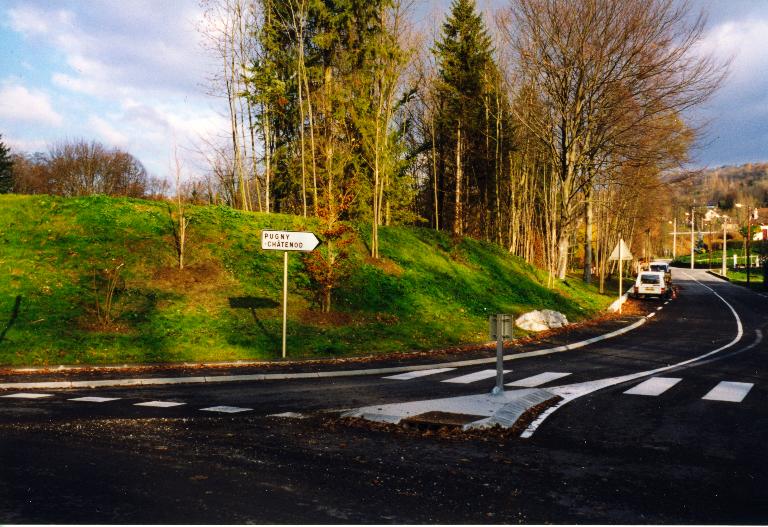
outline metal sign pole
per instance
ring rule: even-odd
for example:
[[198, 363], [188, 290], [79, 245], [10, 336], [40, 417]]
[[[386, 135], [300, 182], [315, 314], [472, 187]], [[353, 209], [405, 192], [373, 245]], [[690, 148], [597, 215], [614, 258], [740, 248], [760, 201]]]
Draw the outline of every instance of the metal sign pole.
[[287, 284], [288, 270], [288, 251], [284, 251], [283, 287], [283, 317], [282, 340], [282, 358], [285, 360], [286, 356], [287, 328], [287, 296], [288, 288]]
[[496, 363], [496, 385], [492, 393], [495, 395], [500, 395], [504, 393], [503, 380], [503, 351], [504, 329], [504, 315], [499, 314], [497, 317], [497, 326], [496, 330], [497, 334]]
[[281, 231], [263, 230], [261, 236], [262, 243], [261, 248], [264, 250], [272, 250], [277, 251], [281, 249], [284, 253], [283, 278], [283, 316], [282, 339], [282, 358], [286, 358], [287, 352], [287, 311], [288, 289], [288, 253], [291, 251], [310, 252], [314, 250], [320, 242], [312, 232], [292, 231]]
[[622, 308], [623, 304], [622, 300], [623, 294], [623, 266], [622, 247], [623, 239], [620, 233], [619, 247], [618, 254], [619, 276], [619, 314], [622, 314]]

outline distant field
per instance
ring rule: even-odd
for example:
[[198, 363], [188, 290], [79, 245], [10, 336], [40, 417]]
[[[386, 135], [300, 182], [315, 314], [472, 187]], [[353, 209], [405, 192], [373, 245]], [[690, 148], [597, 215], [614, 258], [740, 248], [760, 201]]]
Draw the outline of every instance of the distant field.
[[[260, 249], [261, 229], [318, 230], [315, 220], [276, 214], [246, 213], [219, 206], [191, 207], [185, 270], [177, 270], [170, 205], [160, 202], [102, 197], [74, 198], [0, 195], [0, 365], [147, 363], [280, 358], [282, 253]], [[604, 309], [615, 297], [600, 294], [577, 278], [558, 283], [553, 291], [546, 287], [546, 274], [492, 244], [466, 239], [454, 240], [448, 235], [428, 229], [399, 227], [381, 228], [381, 261], [367, 258], [368, 225], [355, 225], [348, 275], [334, 295], [334, 308], [330, 314], [320, 313], [301, 254], [290, 255], [288, 358], [333, 357], [426, 349], [487, 341], [487, 315], [497, 312], [520, 314], [532, 309], [551, 308], [565, 313], [571, 321], [585, 319]], [[112, 306], [108, 306], [110, 287], [114, 286]]]

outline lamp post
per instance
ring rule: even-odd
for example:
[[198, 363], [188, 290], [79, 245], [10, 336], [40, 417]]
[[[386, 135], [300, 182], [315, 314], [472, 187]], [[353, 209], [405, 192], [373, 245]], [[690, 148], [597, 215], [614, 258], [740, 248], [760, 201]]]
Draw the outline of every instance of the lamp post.
[[728, 217], [723, 215], [723, 232], [722, 255], [722, 273], [723, 277], [727, 277], [727, 266], [726, 262], [727, 254], [727, 239], [726, 235], [727, 231]]
[[751, 228], [753, 216], [756, 220], [757, 218], [758, 211], [756, 208], [749, 211], [748, 217], [747, 236], [746, 254], [747, 260], [746, 264], [747, 278], [747, 288], [750, 284], [751, 259], [750, 248], [752, 237]]
[[695, 266], [694, 264], [695, 262], [694, 239], [694, 228], [695, 224], [694, 213], [694, 207], [692, 204], [691, 208], [690, 219], [690, 238], [691, 246], [690, 265], [690, 269], [693, 270]]

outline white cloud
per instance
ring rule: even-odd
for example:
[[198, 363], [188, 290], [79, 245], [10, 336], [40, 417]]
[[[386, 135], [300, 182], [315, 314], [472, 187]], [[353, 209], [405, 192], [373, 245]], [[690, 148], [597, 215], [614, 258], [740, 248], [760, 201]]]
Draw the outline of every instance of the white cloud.
[[62, 116], [54, 110], [49, 97], [46, 93], [38, 90], [29, 90], [24, 86], [16, 84], [5, 84], [0, 86], [0, 119], [16, 122], [27, 123], [31, 122], [56, 127], [62, 126], [64, 120]]
[[125, 134], [121, 133], [116, 126], [99, 116], [91, 116], [88, 120], [88, 127], [94, 131], [96, 136], [100, 138], [107, 144], [114, 146], [125, 148], [129, 143], [129, 141]]
[[760, 90], [764, 80], [764, 73], [768, 67], [768, 55], [765, 51], [768, 47], [768, 19], [751, 18], [741, 20], [724, 22], [712, 28], [706, 35], [698, 48], [703, 52], [711, 54], [722, 60], [731, 60], [730, 75], [728, 81], [730, 85], [738, 84], [740, 88], [754, 86], [753, 81], [758, 78], [761, 82]]

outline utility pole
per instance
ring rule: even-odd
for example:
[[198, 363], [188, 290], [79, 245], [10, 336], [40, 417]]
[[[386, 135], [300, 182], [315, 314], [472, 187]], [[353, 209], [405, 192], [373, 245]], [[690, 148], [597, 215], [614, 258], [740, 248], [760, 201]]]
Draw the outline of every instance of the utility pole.
[[727, 276], [727, 267], [726, 263], [727, 253], [727, 240], [726, 235], [728, 219], [727, 216], [723, 216], [723, 233], [722, 256], [722, 276], [725, 277]]
[[676, 249], [677, 227], [677, 222], [676, 215], [673, 219], [673, 247], [672, 254], [673, 260], [676, 259]]
[[691, 246], [690, 265], [690, 269], [693, 270], [694, 268], [695, 257], [694, 244], [694, 228], [695, 224], [694, 215], [694, 207], [692, 204], [691, 209], [691, 227], [690, 236]]

